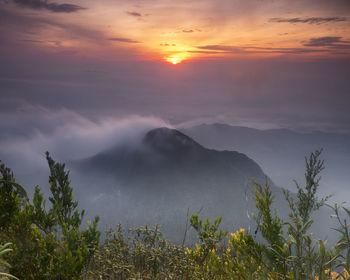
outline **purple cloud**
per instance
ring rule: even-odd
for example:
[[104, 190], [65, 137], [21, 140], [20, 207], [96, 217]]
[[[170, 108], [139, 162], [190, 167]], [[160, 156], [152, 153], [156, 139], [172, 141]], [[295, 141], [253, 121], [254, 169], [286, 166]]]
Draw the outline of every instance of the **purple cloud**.
[[126, 13], [131, 16], [138, 17], [142, 17], [142, 14], [137, 12], [127, 11]]
[[111, 41], [116, 41], [126, 43], [142, 43], [139, 41], [134, 40], [127, 38], [118, 37], [115, 37], [107, 39]]
[[57, 13], [69, 13], [76, 12], [86, 8], [77, 5], [64, 3], [65, 4], [59, 4], [55, 2], [50, 3], [46, 0], [13, 0], [14, 3], [20, 6], [38, 10], [42, 10], [42, 9]]
[[346, 21], [347, 19], [343, 17], [313, 17], [301, 18], [295, 17], [297, 18], [272, 18], [269, 20], [270, 22], [285, 23], [300, 23], [319, 24], [331, 22], [337, 22]]

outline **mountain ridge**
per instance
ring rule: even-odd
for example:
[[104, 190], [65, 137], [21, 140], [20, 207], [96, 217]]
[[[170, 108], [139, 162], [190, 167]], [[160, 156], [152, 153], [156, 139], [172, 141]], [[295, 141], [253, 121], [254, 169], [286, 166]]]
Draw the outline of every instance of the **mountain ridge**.
[[[110, 213], [115, 213], [122, 222], [128, 224], [160, 223], [168, 230], [167, 234], [173, 239], [181, 237], [188, 209], [193, 213], [202, 209], [203, 216], [211, 218], [223, 216], [223, 226], [230, 228], [234, 225], [245, 226], [249, 227], [252, 222], [248, 215], [254, 208], [251, 189], [253, 188], [252, 179], [262, 184], [269, 182], [271, 189], [279, 200], [282, 196], [282, 190], [273, 183], [256, 162], [244, 154], [236, 151], [218, 151], [204, 147], [180, 131], [163, 127], [148, 131], [138, 145], [126, 145], [108, 150], [89, 158], [71, 163], [72, 167], [81, 174], [85, 175], [87, 183], [84, 187], [93, 195], [98, 194], [105, 194], [105, 201], [99, 202]], [[86, 186], [96, 179], [101, 184], [98, 188], [92, 187], [88, 190]], [[108, 177], [109, 183], [101, 183]], [[90, 201], [90, 205], [96, 202]], [[128, 208], [130, 204], [133, 208]]]

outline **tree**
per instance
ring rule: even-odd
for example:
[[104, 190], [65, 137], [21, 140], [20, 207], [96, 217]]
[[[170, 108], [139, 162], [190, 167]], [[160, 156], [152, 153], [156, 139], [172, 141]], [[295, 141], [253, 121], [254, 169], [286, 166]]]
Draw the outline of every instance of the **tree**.
[[52, 196], [48, 198], [52, 204], [52, 211], [57, 218], [60, 226], [65, 227], [68, 231], [72, 228], [76, 228], [80, 226], [84, 215], [84, 209], [80, 212], [77, 210], [78, 202], [74, 200], [73, 190], [70, 184], [69, 175], [69, 171], [65, 171], [65, 164], [56, 163], [50, 156], [49, 152], [46, 152], [46, 158], [49, 166], [50, 172], [49, 181], [51, 194]]

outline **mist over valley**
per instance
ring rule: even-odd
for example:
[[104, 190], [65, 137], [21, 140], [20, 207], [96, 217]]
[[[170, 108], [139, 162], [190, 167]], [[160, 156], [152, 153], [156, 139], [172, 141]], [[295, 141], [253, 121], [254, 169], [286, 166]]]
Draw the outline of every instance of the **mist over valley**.
[[[323, 146], [326, 159], [326, 174], [333, 174], [329, 170], [336, 170], [342, 162], [335, 163], [332, 159], [340, 158], [345, 162], [350, 159], [346, 134], [306, 133], [299, 133], [288, 130], [260, 130], [244, 127], [238, 127], [222, 124], [206, 124], [185, 128], [176, 129], [169, 125], [164, 128], [165, 121], [149, 118], [133, 118], [111, 125], [95, 126], [94, 131], [108, 126], [106, 135], [84, 143], [87, 127], [81, 126], [70, 139], [70, 146], [66, 146], [68, 140], [57, 140], [52, 146], [52, 133], [40, 138], [43, 144], [49, 143], [61, 162], [65, 162], [69, 170], [75, 196], [79, 201], [79, 206], [87, 211], [86, 219], [90, 219], [95, 215], [99, 215], [101, 219], [100, 228], [103, 230], [121, 223], [127, 228], [148, 224], [152, 225], [159, 224], [166, 237], [177, 243], [182, 243], [185, 231], [189, 242], [194, 240], [194, 232], [185, 226], [190, 215], [196, 213], [211, 219], [223, 216], [222, 227], [233, 231], [241, 227], [256, 230], [256, 224], [251, 214], [256, 211], [252, 192], [255, 187], [253, 180], [262, 185], [269, 184], [275, 197], [274, 207], [279, 215], [288, 218], [287, 203], [284, 198], [283, 187], [295, 192], [293, 179], [297, 180], [302, 186], [304, 182], [305, 156]], [[48, 192], [47, 166], [31, 164], [29, 173], [18, 172], [15, 164], [14, 169], [20, 182], [28, 187], [29, 193], [33, 193], [33, 187], [38, 184], [44, 191]], [[322, 178], [320, 193], [326, 195], [335, 192], [336, 196], [332, 199], [343, 197], [347, 192], [340, 179], [346, 178], [346, 173], [338, 180]], [[315, 222], [317, 234], [333, 240], [328, 229], [332, 223], [329, 210], [323, 210], [317, 215], [316, 220], [322, 220], [322, 226]], [[38, 163], [43, 156], [39, 151], [35, 156]], [[19, 153], [13, 158], [22, 157], [22, 164], [27, 160]], [[338, 188], [328, 188], [329, 181]], [[74, 152], [69, 154], [65, 151], [65, 147]], [[328, 149], [332, 151], [333, 158], [329, 156]], [[34, 134], [32, 142], [38, 136]], [[74, 129], [74, 122], [70, 124]]]

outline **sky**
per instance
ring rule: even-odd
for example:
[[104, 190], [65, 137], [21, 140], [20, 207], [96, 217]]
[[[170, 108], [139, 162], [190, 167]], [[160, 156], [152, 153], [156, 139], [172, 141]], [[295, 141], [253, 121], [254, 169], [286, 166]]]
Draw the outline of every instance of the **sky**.
[[258, 128], [287, 128], [305, 131], [350, 132], [350, 85], [349, 78], [350, 56], [350, 2], [346, 0], [275, 1], [271, 0], [143, 0], [102, 0], [98, 1], [86, 0], [0, 0], [0, 126], [3, 139], [35, 134], [47, 134], [48, 127], [53, 131], [82, 120], [91, 127], [136, 118], [156, 119], [160, 123], [177, 126], [214, 122], [221, 122]]

